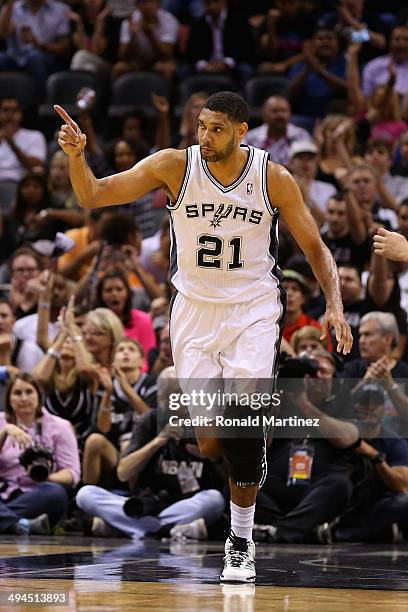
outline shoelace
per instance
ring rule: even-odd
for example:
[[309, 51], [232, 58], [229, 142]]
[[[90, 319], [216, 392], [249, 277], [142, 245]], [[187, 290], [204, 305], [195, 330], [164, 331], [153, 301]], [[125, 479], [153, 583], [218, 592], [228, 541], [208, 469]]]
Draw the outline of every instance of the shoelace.
[[232, 542], [232, 546], [229, 550], [227, 556], [227, 564], [233, 567], [240, 567], [244, 562], [249, 563], [250, 561], [248, 557], [248, 545], [246, 541], [242, 538], [237, 538], [233, 532], [232, 532], [229, 537]]

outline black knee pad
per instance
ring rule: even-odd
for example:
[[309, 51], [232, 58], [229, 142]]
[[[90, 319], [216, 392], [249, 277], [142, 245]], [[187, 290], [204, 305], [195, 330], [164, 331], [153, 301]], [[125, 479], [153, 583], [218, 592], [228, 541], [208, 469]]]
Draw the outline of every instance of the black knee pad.
[[[229, 404], [224, 410], [224, 427], [221, 442], [230, 477], [238, 487], [245, 488], [263, 483], [266, 473], [265, 440], [263, 424], [261, 411], [254, 411], [250, 407], [237, 404]], [[229, 419], [239, 419], [240, 424], [228, 424]], [[243, 424], [248, 420], [248, 425]]]

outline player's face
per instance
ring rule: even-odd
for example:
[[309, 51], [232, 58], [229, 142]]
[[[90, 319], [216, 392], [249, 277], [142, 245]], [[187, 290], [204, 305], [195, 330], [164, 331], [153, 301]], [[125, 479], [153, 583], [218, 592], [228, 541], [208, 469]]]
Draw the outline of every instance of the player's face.
[[239, 124], [231, 122], [224, 113], [211, 111], [207, 109], [203, 109], [199, 115], [198, 124], [198, 140], [202, 158], [208, 162], [217, 162], [225, 159], [229, 157], [234, 149], [238, 147], [246, 132], [246, 123]]

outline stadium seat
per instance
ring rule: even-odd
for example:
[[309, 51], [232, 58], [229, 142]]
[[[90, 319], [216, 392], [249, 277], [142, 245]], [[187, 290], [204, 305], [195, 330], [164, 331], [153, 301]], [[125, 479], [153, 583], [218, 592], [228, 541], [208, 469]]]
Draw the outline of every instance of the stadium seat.
[[33, 104], [35, 84], [33, 78], [27, 74], [22, 72], [13, 72], [5, 71], [0, 73], [0, 85], [1, 97], [4, 98], [9, 96], [17, 99], [22, 109], [25, 110]]
[[251, 116], [256, 117], [260, 115], [261, 107], [266, 98], [272, 95], [281, 95], [286, 96], [288, 92], [289, 80], [283, 77], [269, 76], [258, 76], [251, 79], [246, 83], [245, 90], [245, 97], [251, 109]]
[[200, 92], [205, 92], [209, 94], [212, 94], [218, 91], [238, 91], [238, 85], [235, 80], [225, 75], [195, 75], [184, 80], [179, 87], [179, 100], [181, 105], [184, 105], [188, 99], [193, 93]]
[[70, 115], [76, 116], [78, 113], [76, 102], [77, 95], [82, 88], [89, 87], [95, 90], [96, 94], [95, 107], [95, 112], [99, 109], [102, 103], [104, 91], [104, 84], [100, 77], [90, 72], [78, 71], [61, 71], [51, 75], [47, 80], [46, 89], [46, 103], [39, 106], [39, 113], [40, 117], [55, 117], [54, 104], [62, 105]]
[[150, 115], [155, 114], [152, 98], [153, 93], [169, 98], [169, 84], [164, 78], [157, 74], [152, 72], [132, 72], [123, 75], [116, 80], [113, 84], [112, 91], [112, 103], [108, 110], [108, 114], [113, 117], [120, 117], [136, 107], [142, 109], [146, 114]]

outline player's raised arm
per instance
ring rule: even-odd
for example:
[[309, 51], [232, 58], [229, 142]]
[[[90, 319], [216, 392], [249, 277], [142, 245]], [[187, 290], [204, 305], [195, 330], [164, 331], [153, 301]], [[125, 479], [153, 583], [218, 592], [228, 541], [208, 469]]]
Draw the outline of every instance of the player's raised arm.
[[330, 327], [334, 328], [338, 344], [337, 351], [346, 354], [350, 352], [353, 340], [350, 328], [343, 315], [343, 307], [340, 292], [339, 278], [336, 264], [329, 250], [323, 242], [315, 222], [310, 212], [304, 204], [300, 190], [292, 176], [285, 168], [276, 164], [268, 163], [268, 193], [271, 201], [279, 210], [291, 233], [301, 248], [310, 264], [315, 275], [324, 293], [326, 300], [326, 311], [323, 321], [323, 330], [326, 335]]
[[71, 182], [79, 204], [85, 208], [95, 208], [128, 203], [139, 199], [154, 189], [166, 186], [166, 174], [174, 161], [173, 151], [169, 149], [158, 152], [144, 159], [129, 170], [101, 179], [96, 178], [87, 164], [84, 153], [86, 142], [86, 137], [81, 131], [79, 127], [62, 107], [55, 105], [55, 110], [65, 122], [59, 133], [58, 142], [60, 146], [69, 158], [69, 169]]

